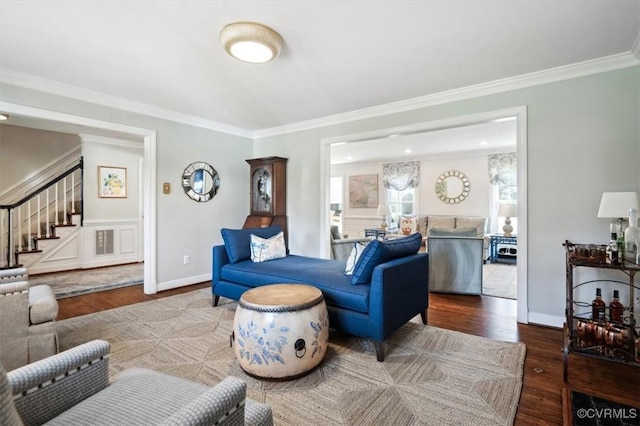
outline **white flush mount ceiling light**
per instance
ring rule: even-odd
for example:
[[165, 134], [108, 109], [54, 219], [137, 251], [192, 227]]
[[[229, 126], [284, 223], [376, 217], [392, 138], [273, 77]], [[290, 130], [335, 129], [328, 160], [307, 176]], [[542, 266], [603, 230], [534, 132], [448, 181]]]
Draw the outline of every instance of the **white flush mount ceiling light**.
[[8, 120], [9, 116], [8, 115], [4, 113], [0, 113], [0, 121], [3, 121]]
[[228, 25], [223, 28], [220, 33], [220, 37], [222, 44], [227, 52], [233, 57], [244, 62], [255, 63], [263, 63], [268, 62], [274, 59], [279, 55], [283, 41], [282, 37], [276, 32], [270, 28], [258, 23], [250, 22], [236, 22]]

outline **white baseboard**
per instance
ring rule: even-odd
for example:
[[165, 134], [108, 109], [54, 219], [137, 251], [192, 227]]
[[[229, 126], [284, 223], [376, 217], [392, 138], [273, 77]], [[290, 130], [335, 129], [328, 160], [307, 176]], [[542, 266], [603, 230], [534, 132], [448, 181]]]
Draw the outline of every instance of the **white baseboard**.
[[562, 328], [566, 319], [562, 316], [558, 316], [539, 313], [529, 312], [528, 317], [528, 324], [535, 324], [553, 327], [556, 328]]
[[202, 274], [204, 275], [199, 275], [166, 282], [158, 282], [156, 287], [158, 291], [162, 291], [185, 286], [196, 284], [208, 281], [211, 281], [211, 274]]
[[119, 265], [133, 263], [138, 263], [137, 256], [127, 255], [129, 256], [110, 256], [105, 259], [99, 259], [95, 258], [89, 261], [83, 261], [81, 269], [89, 269], [108, 266]]

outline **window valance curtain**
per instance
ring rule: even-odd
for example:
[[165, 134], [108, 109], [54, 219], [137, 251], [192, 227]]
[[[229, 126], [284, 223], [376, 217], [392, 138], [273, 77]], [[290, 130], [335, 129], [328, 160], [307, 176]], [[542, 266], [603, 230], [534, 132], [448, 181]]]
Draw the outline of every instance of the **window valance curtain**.
[[489, 182], [493, 185], [516, 185], [517, 181], [517, 175], [516, 152], [511, 153], [505, 153], [490, 155], [488, 157], [488, 166]]
[[402, 191], [408, 188], [415, 188], [419, 186], [420, 178], [420, 161], [415, 161], [413, 162], [389, 163], [383, 164], [383, 186], [388, 189], [392, 188], [398, 191]]

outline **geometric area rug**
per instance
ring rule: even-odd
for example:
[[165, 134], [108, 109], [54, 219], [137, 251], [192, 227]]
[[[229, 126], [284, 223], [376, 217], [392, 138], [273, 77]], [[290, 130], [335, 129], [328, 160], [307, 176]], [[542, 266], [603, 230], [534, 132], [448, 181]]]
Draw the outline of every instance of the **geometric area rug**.
[[289, 381], [265, 381], [246, 375], [239, 367], [229, 342], [237, 302], [221, 298], [219, 307], [211, 307], [211, 289], [202, 289], [191, 292], [56, 322], [61, 351], [96, 338], [111, 342], [110, 373], [112, 379], [121, 371], [130, 367], [149, 368], [213, 386], [231, 374], [247, 382], [247, 396], [272, 406], [275, 425], [368, 425], [372, 424], [415, 425], [513, 425], [521, 390], [526, 347], [523, 343], [502, 342], [435, 327], [422, 325], [418, 317], [402, 327], [386, 340], [386, 357], [384, 362], [376, 361], [374, 345], [368, 340], [331, 329], [325, 359], [308, 375]]

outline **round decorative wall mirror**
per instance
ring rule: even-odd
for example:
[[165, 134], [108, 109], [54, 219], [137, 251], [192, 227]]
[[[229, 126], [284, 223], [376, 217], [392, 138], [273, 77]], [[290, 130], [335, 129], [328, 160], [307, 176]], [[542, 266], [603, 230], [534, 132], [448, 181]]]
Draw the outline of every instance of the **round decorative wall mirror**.
[[187, 196], [196, 201], [200, 202], [204, 202], [208, 201], [216, 195], [220, 185], [220, 180], [217, 172], [212, 166], [205, 162], [195, 162], [186, 167], [182, 176], [182, 186]]
[[454, 204], [459, 203], [467, 197], [470, 190], [470, 183], [468, 178], [462, 172], [451, 170], [445, 172], [439, 176], [437, 180], [436, 179], [435, 190], [436, 194], [440, 200], [448, 204]]

